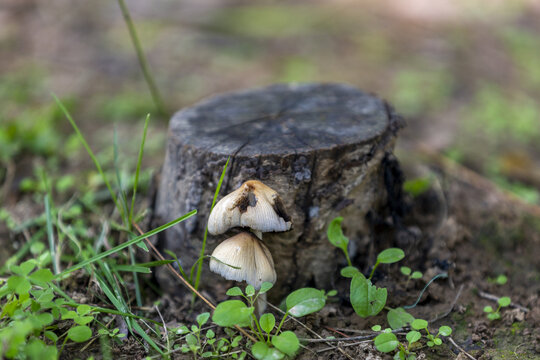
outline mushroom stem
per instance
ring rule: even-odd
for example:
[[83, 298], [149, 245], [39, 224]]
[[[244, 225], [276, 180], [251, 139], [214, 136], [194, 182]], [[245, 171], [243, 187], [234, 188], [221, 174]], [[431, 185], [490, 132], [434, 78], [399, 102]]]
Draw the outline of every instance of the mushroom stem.
[[261, 240], [262, 240], [262, 231], [251, 229], [252, 232]]
[[267, 307], [267, 294], [265, 293], [261, 293], [263, 294], [259, 294], [256, 300], [255, 306], [255, 310], [259, 318], [263, 315]]

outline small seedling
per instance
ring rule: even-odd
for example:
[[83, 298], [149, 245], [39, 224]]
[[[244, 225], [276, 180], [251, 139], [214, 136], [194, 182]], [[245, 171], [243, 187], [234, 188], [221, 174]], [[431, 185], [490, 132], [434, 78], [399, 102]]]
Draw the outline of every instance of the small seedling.
[[[229, 352], [230, 352], [239, 346], [242, 336], [237, 334], [233, 331], [228, 330], [227, 334], [229, 338], [226, 337], [218, 339], [214, 331], [210, 328], [203, 334], [203, 327], [208, 321], [210, 317], [210, 313], [206, 312], [198, 315], [196, 318], [197, 325], [193, 325], [189, 328], [184, 325], [175, 329], [174, 333], [178, 335], [184, 335], [185, 342], [179, 349], [184, 353], [192, 352], [194, 359], [203, 358], [227, 358]], [[240, 352], [229, 355], [234, 359], [245, 359], [247, 352]]]
[[377, 267], [381, 264], [389, 264], [397, 262], [404, 258], [404, 252], [398, 248], [393, 248], [387, 249], [378, 254], [376, 263], [373, 267], [369, 278], [367, 278], [361, 273], [359, 269], [352, 265], [348, 252], [347, 247], [349, 240], [343, 233], [341, 226], [343, 219], [341, 216], [333, 219], [328, 228], [327, 233], [328, 238], [331, 243], [342, 250], [347, 260], [348, 265], [340, 271], [343, 277], [352, 278], [350, 288], [350, 300], [354, 310], [359, 316], [364, 317], [373, 316], [377, 314], [384, 308], [387, 298], [387, 288], [378, 288], [372, 284], [371, 279]]
[[348, 252], [348, 246], [349, 240], [343, 233], [341, 226], [342, 220], [343, 222], [343, 217], [335, 217], [331, 222], [327, 230], [327, 235], [330, 243], [336, 247], [340, 248], [343, 252], [347, 260], [348, 266], [352, 268], [352, 264]]
[[488, 319], [493, 321], [501, 318], [500, 312], [501, 308], [509, 306], [511, 303], [511, 299], [508, 297], [502, 297], [498, 299], [498, 306], [496, 310], [494, 311], [492, 307], [488, 306], [484, 307], [483, 311], [488, 314], [487, 315]]
[[411, 324], [412, 329], [420, 331], [423, 330], [426, 332], [425, 338], [428, 340], [426, 344], [429, 347], [437, 346], [442, 344], [442, 340], [439, 336], [448, 336], [452, 333], [452, 329], [447, 326], [441, 326], [438, 331], [436, 335], [432, 335], [429, 331], [428, 326], [428, 322], [422, 319], [415, 319]]
[[409, 287], [408, 286], [409, 281], [412, 279], [418, 279], [422, 278], [423, 274], [419, 271], [415, 271], [413, 272], [409, 267], [403, 266], [401, 268], [400, 266], [400, 271], [403, 275], [407, 276], [407, 281], [405, 285], [405, 288]]
[[[406, 337], [407, 343], [405, 344], [401, 343], [390, 328], [384, 329], [374, 340], [375, 347], [380, 351], [385, 353], [389, 353], [397, 350], [394, 356], [394, 359], [399, 360], [412, 360], [416, 359], [416, 353], [411, 351], [418, 346], [422, 336], [421, 330], [425, 331], [426, 346], [430, 347], [437, 346], [442, 344], [442, 340], [439, 336], [448, 336], [452, 333], [452, 329], [447, 326], [441, 326], [436, 335], [432, 335], [428, 329], [428, 322], [421, 319], [416, 319], [411, 322], [411, 330], [407, 332]], [[377, 325], [371, 328], [374, 331], [381, 331], [381, 326]]]
[[488, 278], [488, 282], [497, 284], [498, 285], [502, 285], [506, 284], [508, 280], [506, 276], [501, 274], [502, 275], [499, 275], [495, 278]]

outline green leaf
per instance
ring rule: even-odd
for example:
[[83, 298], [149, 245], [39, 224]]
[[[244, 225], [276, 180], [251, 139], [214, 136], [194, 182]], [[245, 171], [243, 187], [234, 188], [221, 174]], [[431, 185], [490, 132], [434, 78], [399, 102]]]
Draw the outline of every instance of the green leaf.
[[421, 337], [421, 333], [417, 331], [413, 330], [412, 330], [407, 333], [406, 338], [409, 344], [411, 344], [418, 341]]
[[510, 305], [511, 303], [511, 299], [508, 297], [502, 297], [498, 299], [498, 304], [502, 307], [506, 307]]
[[31, 288], [31, 284], [28, 280], [21, 276], [12, 276], [10, 277], [9, 277], [7, 282], [8, 288], [14, 291], [18, 294], [20, 295], [24, 294], [28, 294]]
[[43, 313], [42, 313], [34, 317], [35, 320], [39, 323], [41, 327], [44, 327], [51, 324], [54, 320], [54, 318], [52, 314], [47, 312]]
[[227, 290], [226, 295], [231, 296], [241, 296], [243, 294], [242, 290], [238, 287], [234, 287]]
[[40, 269], [32, 273], [29, 277], [29, 279], [37, 283], [44, 284], [53, 280], [54, 276], [52, 272], [48, 269]]
[[268, 345], [264, 342], [259, 341], [254, 344], [251, 349], [253, 355], [255, 359], [257, 359], [261, 360], [265, 358], [267, 353], [269, 349]]
[[489, 320], [495, 320], [500, 319], [500, 314], [498, 313], [489, 313], [487, 316]]
[[506, 284], [508, 279], [507, 278], [505, 275], [500, 275], [496, 278], [495, 282], [500, 285], [502, 285]]
[[338, 292], [336, 291], [338, 290], [331, 290], [325, 295], [328, 297], [336, 296]]
[[78, 317], [74, 318], [74, 322], [78, 324], [79, 325], [86, 325], [94, 320], [94, 317], [92, 316], [76, 316]]
[[245, 291], [246, 295], [249, 296], [253, 296], [255, 294], [255, 290], [253, 286], [251, 285], [247, 285]]
[[452, 329], [448, 326], [441, 326], [439, 329], [439, 334], [443, 336], [448, 336], [452, 333]]
[[262, 329], [264, 331], [268, 334], [271, 332], [275, 325], [275, 318], [273, 314], [269, 313], [265, 313], [260, 317], [259, 322]]
[[488, 313], [492, 313], [494, 311], [492, 307], [490, 306], [485, 306], [483, 309], [484, 312]]
[[191, 346], [193, 346], [197, 345], [197, 340], [196, 336], [192, 334], [188, 334], [185, 339], [187, 344]]
[[279, 350], [292, 358], [299, 348], [299, 341], [295, 333], [291, 331], [285, 331], [280, 334], [272, 337], [272, 344]]
[[404, 258], [405, 254], [404, 254], [403, 250], [402, 250], [398, 248], [390, 248], [385, 250], [378, 254], [377, 258], [377, 262], [385, 264], [389, 264], [397, 262]]
[[270, 290], [273, 286], [274, 285], [270, 282], [263, 282], [259, 291], [259, 294], [261, 294], [265, 293]]
[[426, 343], [428, 347], [433, 347], [435, 345], [433, 341], [429, 341]]
[[90, 328], [87, 326], [75, 326], [68, 330], [68, 335], [67, 333], [68, 338], [76, 342], [84, 342], [88, 340], [92, 336], [92, 332]]
[[399, 343], [396, 336], [392, 333], [383, 333], [379, 335], [374, 339], [375, 348], [376, 346], [377, 350], [385, 353], [392, 352], [398, 347]]
[[365, 278], [363, 274], [359, 273], [352, 278], [350, 289], [350, 298], [353, 308], [358, 315], [362, 317], [373, 316], [379, 313], [385, 307], [387, 296], [387, 288], [377, 288], [371, 284], [371, 281]]
[[277, 349], [268, 347], [266, 343], [258, 341], [253, 345], [251, 350], [254, 358], [261, 360], [278, 360], [283, 359], [285, 355]]
[[442, 344], [442, 340], [439, 338], [435, 338], [433, 341], [435, 345], [440, 345]]
[[202, 327], [208, 320], [210, 316], [210, 313], [206, 312], [199, 314], [196, 318], [196, 320], [200, 327]]
[[355, 267], [353, 266], [349, 266], [342, 268], [340, 272], [341, 276], [347, 278], [352, 278], [353, 276], [361, 272]]
[[232, 326], [236, 325], [241, 326], [248, 326], [251, 322], [251, 316], [254, 310], [254, 307], [247, 307], [245, 303], [239, 300], [229, 300], [219, 304], [214, 311], [212, 318], [213, 322], [220, 326]]
[[20, 268], [20, 272], [19, 275], [25, 276], [29, 274], [35, 267], [36, 266], [36, 262], [33, 258], [22, 263], [19, 268]]
[[407, 313], [401, 306], [400, 308], [394, 309], [389, 310], [387, 314], [387, 320], [391, 328], [395, 330], [396, 329], [402, 328], [406, 326], [416, 319], [411, 314]]
[[326, 298], [324, 291], [313, 288], [302, 288], [297, 290], [296, 290], [287, 296], [286, 301], [287, 312], [294, 317], [301, 317], [318, 311], [322, 309], [326, 302]]
[[414, 271], [411, 276], [412, 279], [417, 279], [422, 278], [423, 274], [419, 271]]
[[82, 305], [77, 306], [76, 310], [79, 315], [85, 315], [91, 312], [92, 308], [91, 306], [84, 304], [80, 304]]
[[209, 329], [206, 333], [207, 340], [208, 339], [214, 339], [215, 337], [215, 332], [211, 329]]
[[411, 322], [411, 327], [416, 330], [422, 330], [427, 328], [428, 324], [429, 323], [425, 320], [421, 319], [415, 319], [415, 320]]
[[331, 222], [328, 227], [327, 234], [329, 240], [331, 244], [341, 249], [345, 252], [347, 252], [347, 247], [350, 240], [344, 235], [342, 231], [341, 224], [343, 220], [343, 217], [335, 217]]
[[371, 327], [372, 330], [376, 332], [382, 331], [380, 330], [382, 329], [381, 325], [375, 325]]
[[400, 268], [400, 272], [403, 274], [407, 276], [411, 274], [411, 269], [409, 267], [403, 266], [401, 267]]
[[54, 342], [55, 344], [58, 339], [58, 337], [54, 332], [50, 331], [45, 331], [44, 334], [45, 338], [46, 337], [53, 342]]
[[180, 327], [176, 329], [176, 334], [181, 335], [183, 335], [189, 333], [189, 328], [188, 330], [187, 326], [184, 325], [180, 326]]

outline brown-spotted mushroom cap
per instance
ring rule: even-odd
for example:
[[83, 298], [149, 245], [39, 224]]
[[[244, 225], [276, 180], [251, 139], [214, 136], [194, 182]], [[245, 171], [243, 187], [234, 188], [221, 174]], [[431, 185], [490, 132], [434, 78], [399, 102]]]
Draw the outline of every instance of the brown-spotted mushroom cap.
[[272, 257], [270, 251], [257, 237], [250, 233], [246, 232], [242, 232], [224, 241], [217, 246], [212, 254], [210, 262], [210, 270], [229, 280], [245, 281], [256, 289], [260, 289], [262, 282], [268, 282], [275, 283], [276, 279], [276, 274]]
[[280, 232], [290, 230], [292, 224], [290, 216], [285, 212], [282, 200], [276, 191], [257, 180], [250, 180], [242, 184], [239, 188], [222, 198], [214, 207], [209, 217], [208, 226], [208, 231], [214, 235], [221, 234], [234, 227], [247, 227], [260, 232]]

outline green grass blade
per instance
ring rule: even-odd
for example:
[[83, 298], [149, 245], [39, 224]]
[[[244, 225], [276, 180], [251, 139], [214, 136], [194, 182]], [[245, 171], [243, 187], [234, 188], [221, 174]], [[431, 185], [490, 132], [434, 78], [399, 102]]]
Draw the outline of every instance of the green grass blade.
[[155, 83], [142, 48], [134, 25], [127, 7], [125, 4], [124, 0], [118, 0], [118, 3], [125, 21], [137, 55], [143, 74], [148, 86], [155, 105], [158, 112], [163, 116], [167, 116], [167, 113], [158, 89]]
[[138, 157], [137, 164], [133, 186], [133, 191], [131, 204], [129, 212], [129, 217], [130, 224], [133, 219], [133, 215], [134, 207], [136, 196], [140, 172], [142, 161], [144, 150], [145, 141], [146, 139], [148, 126], [149, 122], [150, 114], [147, 114], [145, 121], [143, 132], [142, 140], [140, 145]]
[[89, 155], [93, 161], [97, 169], [108, 189], [112, 199], [118, 209], [119, 205], [116, 196], [105, 174], [102, 169], [100, 164], [90, 147], [86, 140], [80, 131], [78, 127], [68, 111], [63, 104], [54, 93], [52, 95], [58, 105], [74, 129], [79, 139], [83, 145]]
[[163, 355], [163, 353], [159, 347], [157, 345], [145, 332], [136, 321], [133, 321], [133, 328], [137, 334], [138, 334], [151, 346], [158, 352], [162, 355]]
[[136, 243], [148, 237], [152, 236], [177, 224], [189, 218], [197, 213], [197, 210], [192, 210], [192, 211], [172, 221], [135, 238], [130, 240], [111, 249], [97, 255], [93, 257], [71, 267], [65, 270], [61, 273], [56, 276], [56, 278], [60, 278], [74, 271], [84, 267], [99, 260], [119, 251]]
[[[211, 207], [211, 212], [215, 205], [222, 183], [223, 182], [230, 158], [230, 156], [226, 162], [221, 175], [214, 195], [213, 200]], [[197, 271], [194, 286], [197, 291], [199, 287], [201, 273], [202, 269], [202, 260], [197, 266]], [[208, 229], [206, 225], [200, 254], [200, 258], [204, 257], [205, 253], [207, 239]], [[196, 297], [196, 294], [193, 294], [192, 301], [193, 303]]]
[[49, 247], [53, 269], [55, 275], [59, 273], [56, 252], [54, 236], [52, 224], [52, 216], [50, 207], [50, 203], [49, 194], [46, 194], [44, 197], [47, 228], [47, 234], [49, 245]]
[[122, 182], [120, 171], [118, 164], [118, 138], [116, 129], [115, 125], [113, 133], [113, 162], [116, 178], [118, 188], [118, 192], [120, 197], [120, 203], [121, 207], [117, 209], [120, 213], [125, 227], [131, 228], [131, 224], [128, 219], [127, 199]]
[[142, 266], [138, 265], [117, 265], [113, 268], [118, 271], [131, 272], [148, 273], [146, 274], [151, 273], [151, 270], [147, 267]]
[[[137, 306], [142, 307], [143, 303], [142, 302], [142, 298], [138, 276], [137, 271], [133, 271], [132, 274], [135, 287], [135, 291], [136, 299]], [[132, 265], [136, 264], [134, 249], [130, 247], [128, 250], [130, 257], [130, 261]]]

